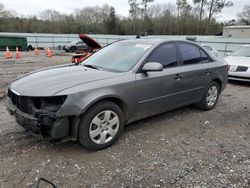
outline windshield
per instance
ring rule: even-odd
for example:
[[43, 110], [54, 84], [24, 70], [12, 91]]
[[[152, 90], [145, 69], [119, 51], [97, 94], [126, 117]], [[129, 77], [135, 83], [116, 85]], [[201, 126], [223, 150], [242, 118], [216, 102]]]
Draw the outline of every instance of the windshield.
[[147, 44], [126, 42], [122, 42], [120, 43], [118, 42], [106, 47], [99, 51], [89, 58], [84, 61], [83, 64], [84, 65], [95, 67], [101, 69], [111, 71], [121, 72], [125, 72], [131, 69], [137, 62], [145, 53], [151, 46], [151, 44]]
[[250, 47], [242, 47], [238, 49], [234, 52], [233, 52], [232, 56], [239, 56], [250, 57]]

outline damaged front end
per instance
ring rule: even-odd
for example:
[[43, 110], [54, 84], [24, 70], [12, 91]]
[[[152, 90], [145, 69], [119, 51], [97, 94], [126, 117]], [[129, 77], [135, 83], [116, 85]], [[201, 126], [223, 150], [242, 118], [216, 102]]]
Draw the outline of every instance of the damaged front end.
[[14, 116], [19, 124], [27, 130], [32, 132], [36, 134], [39, 134], [43, 136], [48, 136], [55, 139], [64, 138], [62, 137], [68, 136], [69, 130], [69, 117], [57, 117], [57, 113], [64, 103], [67, 97], [68, 96], [62, 96], [40, 97], [33, 97], [21, 96], [9, 89], [8, 91], [7, 104], [7, 108], [10, 114]]

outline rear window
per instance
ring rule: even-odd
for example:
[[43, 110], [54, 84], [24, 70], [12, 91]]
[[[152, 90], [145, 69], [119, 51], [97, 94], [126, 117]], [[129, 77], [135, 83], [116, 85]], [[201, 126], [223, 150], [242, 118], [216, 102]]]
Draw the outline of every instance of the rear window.
[[201, 60], [203, 62], [207, 62], [211, 61], [210, 57], [201, 49], [200, 48]]
[[184, 43], [180, 43], [182, 44], [179, 44], [180, 51], [183, 59], [183, 64], [186, 65], [192, 64], [196, 64], [201, 62], [201, 59], [200, 48], [197, 47], [193, 45]]

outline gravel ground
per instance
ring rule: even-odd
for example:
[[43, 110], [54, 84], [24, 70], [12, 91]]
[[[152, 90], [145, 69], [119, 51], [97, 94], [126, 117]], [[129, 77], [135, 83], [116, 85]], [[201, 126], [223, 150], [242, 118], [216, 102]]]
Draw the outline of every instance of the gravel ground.
[[[0, 99], [0, 187], [34, 187], [38, 178], [43, 177], [52, 181], [60, 188], [65, 187], [250, 187], [250, 84], [237, 82], [230, 82], [221, 96], [215, 109], [207, 112], [201, 111], [192, 106], [187, 107], [135, 122], [125, 127], [124, 133], [115, 145], [105, 150], [94, 152], [89, 152], [82, 148], [78, 142], [55, 143], [39, 139], [24, 131], [6, 111], [4, 104], [5, 98]], [[39, 57], [35, 57], [32, 52], [23, 52], [21, 60], [5, 60], [0, 52], [0, 91], [5, 91], [9, 83], [18, 76], [35, 69], [69, 62], [71, 56], [62, 54], [49, 59], [42, 53]]]

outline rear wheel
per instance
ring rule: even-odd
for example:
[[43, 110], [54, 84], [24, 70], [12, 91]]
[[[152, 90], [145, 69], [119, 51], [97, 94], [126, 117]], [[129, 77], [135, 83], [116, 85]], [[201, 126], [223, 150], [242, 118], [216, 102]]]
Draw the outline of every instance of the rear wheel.
[[71, 52], [76, 52], [76, 47], [74, 46], [71, 47]]
[[98, 150], [103, 149], [114, 144], [120, 135], [123, 130], [124, 124], [124, 118], [123, 113], [119, 106], [114, 103], [108, 101], [104, 101], [97, 104], [90, 108], [82, 117], [80, 122], [79, 135], [79, 140], [82, 145], [86, 148], [92, 150]]
[[206, 89], [206, 90], [199, 104], [196, 105], [203, 110], [210, 110], [214, 108], [218, 100], [220, 92], [220, 87], [218, 83], [213, 81], [213, 82], [210, 83]]

